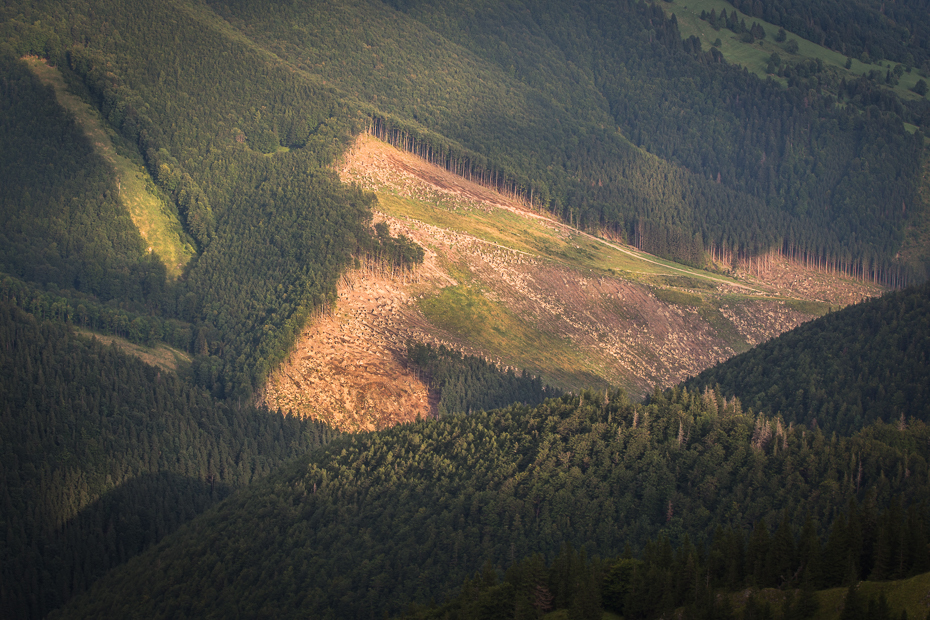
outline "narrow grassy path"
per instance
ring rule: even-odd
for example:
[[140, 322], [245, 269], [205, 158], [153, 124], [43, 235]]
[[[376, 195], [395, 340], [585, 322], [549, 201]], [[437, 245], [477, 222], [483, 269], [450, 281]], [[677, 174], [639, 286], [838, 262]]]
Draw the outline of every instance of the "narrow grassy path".
[[48, 65], [43, 59], [29, 57], [24, 59], [34, 74], [45, 84], [53, 88], [59, 104], [72, 113], [94, 148], [112, 167], [119, 199], [129, 213], [134, 224], [149, 247], [164, 263], [170, 276], [176, 278], [182, 273], [185, 266], [195, 254], [195, 250], [180, 223], [175, 212], [154, 192], [154, 186], [147, 172], [140, 166], [117, 152], [102, 118], [94, 108], [68, 90], [61, 73], [55, 68]]
[[125, 353], [133, 356], [150, 365], [167, 371], [176, 372], [182, 369], [190, 367], [193, 358], [187, 353], [160, 343], [152, 347], [135, 344], [126, 339], [111, 335], [104, 334], [85, 329], [75, 328], [74, 331], [80, 336], [90, 339], [96, 339], [106, 345], [115, 345]]

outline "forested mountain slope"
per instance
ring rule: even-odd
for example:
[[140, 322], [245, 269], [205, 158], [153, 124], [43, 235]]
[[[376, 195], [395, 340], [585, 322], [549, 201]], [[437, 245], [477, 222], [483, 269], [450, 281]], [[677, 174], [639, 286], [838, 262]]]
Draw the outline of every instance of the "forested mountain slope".
[[[657, 4], [583, 2], [571, 5], [544, 1], [474, 6], [425, 2], [393, 3], [400, 15], [374, 2], [279, 5], [270, 11], [247, 1], [211, 2], [224, 17], [293, 62], [318, 72], [385, 114], [388, 127], [404, 132], [403, 143], [477, 177], [515, 178], [516, 191], [587, 227], [616, 226], [649, 250], [690, 261], [711, 246], [750, 253], [783, 248], [793, 255], [852, 262], [879, 256], [899, 243], [900, 213], [878, 204], [915, 207], [914, 190], [922, 141], [905, 133], [901, 121], [919, 122], [926, 103], [908, 107], [855, 98], [862, 86], [797, 82], [787, 89], [728, 65], [692, 39], [682, 43], [674, 20], [667, 19]], [[632, 148], [627, 139], [673, 164], [670, 168]], [[404, 15], [428, 29], [412, 38]], [[859, 102], [850, 108], [835, 105], [838, 100]], [[870, 114], [862, 114], [871, 103], [880, 103]], [[437, 133], [456, 142], [447, 144], [436, 137]]]
[[382, 225], [424, 247], [424, 262], [414, 269], [391, 269], [369, 260], [347, 272], [339, 285], [336, 309], [314, 320], [301, 334], [288, 360], [273, 372], [262, 395], [270, 408], [297, 411], [346, 430], [372, 430], [439, 411], [445, 405], [425, 396], [424, 375], [412, 371], [409, 342], [432, 343], [529, 373], [562, 390], [623, 386], [635, 400], [649, 394], [655, 385], [670, 386], [828, 310], [881, 292], [875, 285], [838, 278], [781, 261], [766, 261], [764, 272], [741, 269], [728, 276], [664, 261], [615, 240], [591, 236], [540, 212], [531, 211], [510, 197], [470, 181], [364, 134], [340, 162], [340, 178], [376, 192], [375, 219]]
[[888, 3], [875, 0], [857, 0], [853, 2], [838, 2], [834, 0], [818, 0], [802, 3], [779, 0], [756, 2], [744, 0], [733, 0], [732, 5], [749, 15], [762, 18], [799, 35], [855, 58], [868, 62], [886, 59], [912, 67], [930, 68], [930, 26], [926, 18], [930, 11], [930, 4], [925, 0], [902, 0]]
[[836, 438], [741, 412], [737, 401], [678, 391], [656, 397], [649, 406], [631, 405], [621, 393], [589, 393], [552, 400], [534, 408], [516, 406], [495, 412], [453, 416], [340, 439], [232, 497], [104, 579], [54, 618], [134, 613], [149, 618], [240, 614], [285, 617], [371, 617], [400, 612], [409, 603], [447, 595], [486, 561], [502, 566], [537, 552], [552, 559], [564, 542], [601, 556], [620, 555], [627, 544], [636, 549], [662, 531], [676, 547], [688, 535], [695, 543], [709, 540], [716, 527], [733, 527], [738, 534], [761, 519], [772, 525], [784, 521], [797, 532], [810, 515], [821, 535], [854, 498], [882, 509], [899, 493], [908, 505], [929, 500], [927, 425], [912, 419], [905, 427], [877, 424], [849, 438]]
[[[124, 0], [8, 3], [0, 14], [5, 64], [3, 153], [12, 191], [3, 206], [10, 251], [4, 269], [39, 284], [88, 293], [193, 325], [192, 348], [206, 385], [217, 395], [248, 399], [286, 355], [311, 311], [331, 304], [338, 273], [373, 240], [366, 227], [371, 197], [340, 185], [330, 167], [356, 133], [367, 127], [379, 136], [588, 230], [611, 230], [646, 250], [698, 265], [778, 251], [796, 260], [891, 284], [922, 275], [923, 266], [895, 263], [904, 225], [924, 208], [916, 193], [923, 132], [907, 133], [903, 123], [922, 124], [924, 99], [901, 103], [891, 95], [862, 97], [863, 84], [828, 86], [801, 81], [784, 87], [739, 70], [694, 39], [682, 40], [675, 21], [654, 4], [586, 2], [570, 6], [546, 0], [477, 6], [420, 2], [388, 4], [372, 0], [345, 0], [272, 6], [244, 1], [150, 3], [145, 10]], [[124, 215], [114, 212], [121, 186], [89, 152], [73, 123], [51, 106], [54, 97], [17, 65], [16, 56], [38, 53], [59, 69], [70, 89], [93, 104], [121, 137], [117, 146], [143, 163], [161, 195], [173, 205], [200, 252], [177, 283], [169, 285]], [[56, 123], [31, 133], [31, 110], [45, 110]], [[76, 161], [88, 166], [86, 176], [69, 171]]]
[[779, 414], [789, 423], [818, 426], [826, 432], [853, 433], [877, 419], [890, 423], [902, 417], [930, 420], [930, 309], [930, 287], [925, 284], [846, 308], [809, 323], [703, 372], [685, 383], [690, 391], [717, 387], [725, 397], [738, 396], [744, 405], [770, 415]]
[[674, 549], [663, 536], [649, 543], [641, 557], [591, 557], [566, 545], [550, 563], [537, 554], [510, 565], [502, 577], [489, 563], [462, 584], [457, 595], [439, 605], [413, 607], [400, 617], [410, 620], [483, 620], [487, 618], [535, 619], [543, 617], [599, 620], [613, 616], [639, 620], [674, 617], [680, 620], [810, 620], [845, 620], [849, 618], [888, 620], [926, 616], [924, 598], [930, 574], [918, 572], [927, 568], [928, 554], [919, 553], [921, 570], [906, 562], [902, 575], [917, 573], [906, 579], [872, 578], [822, 590], [819, 576], [821, 566], [844, 566], [842, 546], [866, 541], [870, 557], [884, 555], [883, 563], [890, 557], [887, 542], [908, 545], [904, 555], [908, 560], [926, 544], [926, 524], [917, 506], [911, 506], [906, 515], [897, 504], [880, 514], [852, 505], [848, 514], [837, 519], [825, 546], [807, 522], [801, 532], [792, 532], [783, 522], [771, 533], [765, 523], [759, 523], [745, 539], [733, 531], [718, 530], [708, 549], [687, 542]]
[[110, 347], [77, 336], [61, 323], [42, 321], [3, 300], [0, 305], [0, 524], [0, 618], [39, 618], [85, 588], [106, 571], [145, 549], [231, 492], [263, 476], [284, 461], [329, 441], [334, 433], [324, 425], [255, 408], [219, 402], [173, 373], [151, 367]]
[[131, 303], [156, 308], [161, 304], [166, 275], [164, 266], [146, 254], [142, 239], [117, 199], [115, 183], [110, 169], [88, 142], [72, 116], [58, 105], [52, 92], [29, 71], [25, 63], [0, 53], [0, 111], [0, 184], [5, 189], [0, 194], [0, 214], [3, 224], [0, 234], [0, 269], [9, 274], [55, 288], [76, 288], [104, 300], [119, 297]]
[[[150, 294], [144, 286], [139, 300], [122, 292], [115, 295], [144, 309], [193, 323], [197, 329], [191, 347], [212, 378], [208, 386], [218, 395], [247, 397], [286, 350], [313, 307], [325, 304], [350, 254], [366, 241], [367, 198], [342, 186], [327, 167], [351, 133], [351, 122], [328, 91], [306, 76], [297, 75], [197, 12], [201, 9], [181, 3], [155, 3], [143, 12], [135, 4], [113, 3], [31, 5], [20, 8], [34, 21], [62, 25], [60, 35], [43, 30], [40, 36], [59, 42], [52, 59], [71, 78], [140, 155], [157, 185], [176, 205], [187, 228], [199, 244], [200, 254], [177, 285], [167, 286], [162, 272]], [[32, 146], [4, 141], [4, 156], [37, 173], [13, 178], [10, 184], [30, 194], [43, 186], [51, 163], [61, 158], [63, 167], [93, 159], [60, 151], [55, 133], [31, 134]], [[286, 110], [300, 148], [267, 158], [260, 138], [274, 129], [261, 116], [275, 117]], [[31, 210], [27, 201], [18, 212], [30, 226], [24, 234], [32, 244], [48, 243], [39, 224], [46, 222], [73, 234], [74, 224], [66, 211], [54, 210], [47, 216]], [[84, 197], [70, 189], [65, 198], [81, 215], [118, 189], [112, 176]], [[98, 295], [94, 280], [65, 274], [57, 278], [22, 272], [29, 279]], [[145, 253], [136, 233], [133, 259], [144, 263]], [[131, 292], [147, 280], [131, 276], [132, 284], [114, 290]], [[236, 141], [244, 131], [261, 144]], [[22, 105], [16, 94], [7, 89], [13, 107]], [[115, 250], [104, 246], [101, 252], [111, 261]], [[73, 175], [70, 182], [82, 185], [81, 176]], [[6, 20], [7, 31], [20, 22]], [[19, 70], [23, 84], [31, 80]], [[71, 36], [82, 42], [74, 48]]]
[[[920, 421], [872, 426], [842, 439], [742, 413], [738, 402], [704, 391], [658, 393], [643, 407], [614, 392], [575, 396], [491, 414], [462, 415], [344, 439], [327, 452], [307, 452], [331, 437], [327, 429], [251, 407], [270, 374], [287, 356], [310, 317], [333, 306], [338, 279], [357, 257], [387, 256], [404, 268], [423, 256], [405, 241], [370, 230], [373, 195], [339, 181], [334, 163], [363, 130], [580, 228], [619, 236], [656, 254], [722, 270], [770, 253], [887, 285], [925, 277], [925, 265], [896, 262], [904, 226], [924, 208], [916, 187], [928, 118], [925, 96], [900, 100], [873, 80], [795, 79], [782, 86], [736, 68], [698, 39], [685, 39], [660, 5], [629, 1], [448, 3], [339, 0], [270, 5], [246, 1], [10, 0], [0, 9], [0, 268], [4, 273], [0, 314], [2, 509], [2, 614], [37, 617], [283, 459], [303, 455], [270, 482], [246, 490], [112, 576], [73, 608], [73, 613], [171, 615], [219, 612], [355, 616], [397, 611], [407, 602], [448, 592], [487, 558], [501, 565], [538, 550], [553, 555], [563, 540], [617, 554], [627, 540], [639, 547], [664, 528], [673, 540], [707, 537], [713, 527], [787, 518], [797, 529], [809, 509], [824, 530], [851, 497], [885, 506], [896, 493], [910, 504], [927, 499], [926, 428]], [[146, 245], [122, 203], [120, 175], [21, 58], [28, 54], [47, 59], [71, 94], [100, 112], [113, 148], [144, 173], [140, 181], [182, 225], [197, 253], [175, 280]], [[23, 309], [145, 343], [167, 342], [194, 355], [190, 377], [176, 377], [26, 314]], [[693, 294], [666, 293], [685, 306]]]

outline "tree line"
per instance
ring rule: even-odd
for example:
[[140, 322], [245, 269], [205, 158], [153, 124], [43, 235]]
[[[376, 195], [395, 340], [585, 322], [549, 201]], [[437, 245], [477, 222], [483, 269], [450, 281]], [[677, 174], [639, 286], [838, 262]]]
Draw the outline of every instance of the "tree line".
[[[409, 603], [444, 599], [484, 565], [509, 566], [539, 553], [550, 563], [567, 542], [590, 557], [618, 558], [644, 558], [662, 549], [677, 549], [686, 566], [700, 558], [703, 572], [713, 561], [714, 583], [797, 583], [801, 556], [812, 566], [813, 551], [797, 552], [817, 538], [819, 580], [845, 579], [853, 568], [865, 575], [915, 572], [926, 564], [924, 504], [929, 501], [927, 425], [913, 418], [905, 425], [875, 423], [849, 437], [831, 435], [742, 410], [739, 400], [678, 389], [655, 395], [648, 405], [630, 403], [621, 392], [588, 392], [551, 399], [535, 407], [517, 405], [488, 413], [457, 414], [374, 433], [342, 438], [280, 470], [269, 479], [240, 492], [190, 526], [179, 529], [167, 543], [125, 564], [55, 616], [62, 618], [112, 613], [129, 605], [149, 617], [238, 613], [280, 616], [353, 617], [402, 613]], [[656, 587], [638, 603], [644, 617], [688, 597], [695, 580], [659, 581], [653, 573], [640, 574]], [[659, 560], [648, 565], [670, 571], [670, 563]]]
[[441, 345], [435, 349], [432, 345], [412, 342], [407, 346], [407, 359], [429, 383], [430, 389], [439, 394], [437, 408], [438, 415], [442, 416], [454, 413], [496, 409], [518, 402], [530, 405], [536, 405], [557, 394], [557, 390], [543, 383], [538, 377], [530, 376], [525, 370], [518, 373], [511, 368], [504, 370], [480, 357], [463, 355]]

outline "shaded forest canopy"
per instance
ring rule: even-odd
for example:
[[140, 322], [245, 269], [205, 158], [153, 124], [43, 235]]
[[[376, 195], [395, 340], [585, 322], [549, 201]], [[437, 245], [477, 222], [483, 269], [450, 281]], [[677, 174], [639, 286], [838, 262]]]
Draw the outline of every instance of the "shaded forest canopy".
[[[628, 545], [636, 555], [660, 534], [682, 551], [690, 544], [745, 545], [754, 523], [783, 528], [792, 539], [807, 528], [838, 561], [825, 557], [823, 578], [830, 584], [847, 565], [846, 537], [850, 506], [869, 512], [870, 523], [900, 522], [911, 505], [920, 506], [913, 536], [928, 536], [925, 503], [929, 501], [927, 424], [911, 418], [904, 427], [877, 423], [849, 437], [829, 436], [742, 411], [737, 400], [674, 389], [646, 405], [633, 405], [620, 392], [563, 396], [535, 407], [513, 406], [490, 413], [459, 414], [338, 440], [237, 494], [108, 576], [54, 617], [61, 618], [112, 614], [131, 607], [147, 617], [241, 613], [295, 617], [346, 618], [401, 612], [409, 602], [447, 596], [486, 562], [502, 567], [539, 552], [552, 560], [566, 542], [590, 556], [619, 557]], [[865, 565], [856, 554], [856, 570], [875, 571], [872, 554]], [[758, 579], [769, 584], [774, 574], [763, 565]], [[736, 567], [735, 584], [746, 574]], [[878, 528], [867, 539], [874, 548]], [[924, 566], [926, 553], [912, 565]], [[730, 572], [721, 565], [721, 580]]]
[[[286, 354], [310, 313], [333, 303], [338, 275], [354, 256], [398, 251], [400, 260], [418, 261], [416, 250], [398, 240], [380, 248], [369, 226], [372, 197], [338, 182], [331, 165], [359, 131], [367, 131], [591, 231], [608, 229], [644, 249], [694, 265], [774, 252], [851, 275], [893, 285], [925, 277], [924, 265], [895, 262], [905, 225], [924, 208], [916, 193], [928, 113], [926, 99], [903, 101], [868, 79], [840, 81], [816, 73], [798, 77], [785, 88], [734, 67], [694, 38], [682, 40], [676, 21], [648, 2], [585, 2], [569, 5], [551, 0], [482, 4], [340, 0], [269, 5], [245, 0], [161, 3], [144, 12], [125, 0], [26, 3], [16, 0], [0, 9], [2, 48], [0, 183], [13, 189], [0, 197], [3, 222], [0, 270], [44, 288], [77, 291], [126, 311], [189, 324], [200, 383], [218, 397], [249, 398]], [[59, 69], [70, 89], [102, 112], [118, 148], [145, 166], [160, 196], [172, 205], [200, 251], [177, 283], [170, 283], [115, 199], [119, 190], [107, 166], [51, 94], [16, 59], [25, 53], [43, 56]]]
[[762, 2], [747, 0], [734, 0], [730, 3], [742, 12], [765, 20], [810, 40], [867, 63], [886, 59], [912, 67], [920, 67], [930, 71], [930, 25], [926, 18], [930, 11], [930, 4], [925, 0], [905, 0], [887, 3], [876, 0], [858, 0], [850, 2], [840, 2], [836, 0], [817, 0], [813, 2], [794, 2], [790, 0], [766, 0]]
[[[360, 617], [372, 608], [402, 611], [411, 602], [451, 595], [483, 565], [511, 566], [508, 579], [528, 569], [552, 586], [553, 604], [572, 606], [592, 593], [578, 584], [599, 584], [600, 608], [648, 619], [682, 604], [696, 613], [722, 590], [768, 586], [826, 587], [843, 584], [852, 571], [862, 579], [899, 578], [926, 569], [928, 528], [930, 432], [919, 414], [887, 423], [862, 420], [844, 437], [785, 421], [786, 417], [748, 412], [739, 399], [708, 388], [656, 391], [646, 404], [632, 404], [622, 392], [586, 392], [488, 413], [456, 414], [385, 431], [338, 438], [317, 424], [215, 401], [203, 390], [96, 343], [73, 337], [62, 323], [39, 320], [7, 302], [0, 302], [0, 375], [7, 383], [0, 409], [6, 537], [1, 596], [16, 617], [38, 617], [90, 587], [52, 617], [110, 615], [131, 608], [151, 617], [243, 611], [283, 616]], [[821, 349], [852, 334], [887, 333], [880, 327], [924, 320], [925, 285], [820, 318], [824, 338], [810, 338]], [[489, 386], [490, 371], [478, 362], [424, 347], [414, 357], [439, 377], [444, 366], [474, 365], [473, 378]], [[522, 589], [495, 583], [478, 587], [466, 607], [519, 605]], [[918, 376], [891, 374], [883, 385], [888, 395], [926, 384], [926, 367], [917, 366]], [[836, 409], [862, 376], [847, 372], [833, 381], [828, 408]], [[694, 588], [696, 565], [708, 574], [707, 589]], [[298, 454], [303, 455], [264, 482], [256, 480]], [[533, 385], [511, 375], [506, 381], [532, 391]], [[766, 374], [782, 386], [797, 379]], [[785, 353], [769, 353], [772, 368]], [[94, 584], [112, 566], [120, 569]]]
[[134, 556], [232, 492], [264, 476], [281, 463], [329, 441], [336, 434], [323, 424], [212, 399], [208, 393], [170, 372], [160, 371], [97, 341], [76, 337], [67, 326], [57, 321], [39, 320], [6, 301], [0, 301], [0, 497], [4, 535], [0, 541], [0, 618], [39, 618], [85, 588], [108, 570]]
[[781, 414], [788, 423], [821, 427], [826, 432], [852, 433], [876, 420], [891, 422], [911, 416], [930, 421], [930, 348], [930, 285], [924, 284], [846, 308], [809, 323], [705, 371], [684, 383], [691, 390], [717, 389], [727, 397], [738, 395], [745, 406], [770, 415]]
[[[337, 278], [357, 257], [370, 257], [406, 268], [423, 260], [423, 249], [371, 226], [372, 195], [339, 182], [332, 165], [359, 132], [366, 131], [590, 231], [608, 229], [636, 246], [701, 267], [710, 253], [724, 262], [773, 252], [891, 285], [927, 278], [926, 264], [902, 264], [895, 260], [905, 227], [925, 208], [917, 192], [930, 117], [926, 97], [902, 99], [872, 78], [846, 79], [814, 65], [792, 67], [785, 87], [741, 71], [696, 37], [685, 39], [660, 5], [630, 1], [9, 0], [0, 7], [0, 616], [40, 617], [71, 600], [56, 616], [220, 614], [339, 617], [401, 612], [410, 603], [450, 594], [485, 564], [514, 567], [537, 552], [556, 563], [564, 542], [590, 556], [620, 557], [627, 543], [642, 563], [635, 578], [672, 587], [676, 600], [614, 601], [612, 609], [645, 616], [700, 595], [666, 572], [669, 548], [683, 561], [712, 570], [721, 588], [748, 584], [750, 562], [767, 536], [796, 544], [816, 538], [826, 566], [840, 567], [809, 579], [901, 575], [924, 569], [929, 495], [927, 403], [927, 286], [827, 317], [679, 388], [631, 404], [622, 392], [551, 395], [535, 378], [500, 373], [479, 361], [421, 349], [418, 361], [443, 389], [445, 417], [377, 433], [340, 437], [324, 427], [248, 405], [313, 312], [334, 304]], [[71, 92], [99, 110], [111, 130], [114, 148], [145, 169], [153, 189], [178, 215], [198, 254], [175, 282], [151, 253], [118, 201], [120, 188], [106, 160], [21, 56], [36, 53], [56, 67]], [[849, 42], [875, 58], [895, 58], [924, 71], [926, 0], [893, 3], [897, 22], [912, 21], [906, 52], [885, 28]], [[189, 377], [149, 367], [113, 348], [72, 335], [70, 326], [89, 327], [148, 345], [163, 341], [194, 355]], [[825, 43], [858, 11], [874, 14], [873, 2], [852, 3], [833, 25], [817, 19], [834, 4], [808, 2]], [[769, 584], [802, 555], [775, 566], [752, 563], [752, 582]], [[730, 563], [690, 550], [725, 545]], [[585, 560], [564, 560], [586, 575]]]
[[435, 348], [431, 344], [408, 343], [407, 358], [429, 382], [430, 388], [439, 394], [437, 412], [439, 416], [456, 413], [495, 409], [519, 402], [529, 405], [536, 405], [559, 392], [555, 389], [542, 383], [540, 379], [522, 371], [518, 373], [511, 369], [504, 370], [480, 357], [463, 355], [441, 345]]
[[[691, 39], [682, 41], [675, 22], [653, 4], [584, 2], [569, 6], [543, 0], [476, 7], [448, 3], [412, 2], [389, 3], [400, 15], [374, 4], [287, 5], [268, 10], [244, 0], [210, 4], [234, 24], [298, 65], [317, 71], [367, 103], [375, 134], [470, 177], [517, 195], [586, 228], [615, 227], [644, 248], [682, 260], [703, 263], [702, 253], [715, 247], [749, 255], [772, 250], [839, 263], [857, 263], [856, 274], [883, 279], [878, 273], [892, 256], [880, 248], [898, 246], [902, 213], [891, 212], [887, 204], [917, 208], [914, 191], [923, 141], [905, 132], [902, 121], [924, 123], [927, 101], [904, 103], [875, 84], [828, 82], [807, 74], [784, 88], [729, 65]], [[419, 42], [418, 54], [411, 50], [411, 38]], [[662, 159], [645, 157], [642, 148]]]
[[[566, 543], [549, 562], [539, 553], [509, 564], [502, 580], [490, 562], [461, 585], [458, 594], [443, 604], [406, 612], [403, 619], [468, 619], [499, 618], [534, 619], [551, 610], [568, 610], [569, 617], [600, 620], [606, 611], [631, 619], [676, 617], [685, 620], [711, 619], [718, 620], [777, 618], [781, 620], [807, 620], [825, 606], [814, 591], [847, 585], [855, 595], [860, 585], [850, 579], [879, 582], [910, 577], [930, 569], [930, 557], [925, 551], [928, 538], [926, 506], [912, 504], [905, 509], [899, 496], [881, 513], [870, 499], [860, 506], [855, 500], [834, 520], [827, 537], [818, 536], [813, 520], [807, 518], [800, 530], [793, 530], [786, 518], [776, 527], [761, 520], [745, 531], [717, 527], [711, 540], [696, 544], [686, 538], [675, 548], [663, 534], [647, 542], [640, 556], [634, 558], [629, 548], [620, 557], [595, 557]], [[843, 605], [841, 618], [858, 617], [873, 620], [888, 620], [905, 616], [891, 613], [883, 589], [879, 598], [861, 594], [858, 602], [848, 593]]]

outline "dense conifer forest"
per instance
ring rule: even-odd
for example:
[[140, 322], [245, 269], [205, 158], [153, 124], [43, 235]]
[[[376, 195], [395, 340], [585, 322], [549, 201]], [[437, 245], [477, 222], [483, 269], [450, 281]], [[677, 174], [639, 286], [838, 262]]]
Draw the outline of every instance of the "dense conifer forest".
[[[509, 566], [538, 552], [553, 562], [564, 544], [603, 558], [622, 556], [626, 548], [645, 563], [635, 579], [651, 579], [660, 567], [669, 586], [680, 578], [681, 593], [657, 583], [629, 604], [642, 606], [632, 617], [654, 617], [654, 611], [689, 603], [689, 583], [661, 561], [676, 548], [681, 563], [714, 561], [714, 588], [799, 582], [817, 554], [816, 584], [842, 585], [850, 575], [893, 575], [925, 570], [927, 530], [927, 425], [913, 418], [903, 425], [876, 423], [848, 437], [832, 436], [743, 411], [738, 400], [678, 389], [656, 395], [648, 405], [631, 404], [622, 393], [585, 393], [547, 401], [538, 407], [514, 406], [491, 413], [458, 414], [376, 433], [341, 438], [235, 495], [109, 576], [55, 617], [118, 615], [130, 609], [146, 617], [267, 614], [283, 617], [366, 617], [400, 613], [409, 602], [445, 597], [483, 565]], [[773, 539], [786, 546], [767, 559]]]
[[0, 233], [0, 269], [9, 274], [54, 289], [76, 289], [105, 300], [117, 297], [135, 305], [159, 308], [163, 303], [166, 273], [162, 265], [145, 254], [143, 241], [125, 210], [117, 202], [111, 171], [95, 152], [73, 120], [57, 103], [51, 89], [42, 85], [21, 61], [0, 53], [0, 111], [0, 157], [0, 185], [5, 188], [0, 194], [0, 215], [4, 224]]
[[[824, 579], [822, 566], [852, 566], [839, 551], [846, 547], [870, 550], [862, 557], [883, 570], [895, 563], [890, 558], [911, 558], [909, 553], [886, 546], [893, 538], [897, 545], [926, 545], [918, 510], [912, 508], [905, 517], [897, 503], [880, 515], [863, 511], [851, 503], [849, 514], [839, 517], [824, 547], [808, 521], [797, 536], [783, 523], [772, 533], [762, 521], [745, 538], [731, 531], [717, 530], [712, 544], [705, 549], [686, 541], [675, 550], [663, 536], [647, 543], [641, 559], [625, 554], [617, 558], [591, 558], [566, 544], [548, 566], [541, 554], [532, 556], [509, 566], [502, 579], [489, 563], [460, 586], [458, 594], [443, 605], [421, 608], [413, 604], [403, 619], [537, 618], [551, 610], [566, 610], [569, 618], [600, 620], [606, 611], [628, 618], [666, 617], [672, 613], [683, 620], [702, 619], [724, 620], [773, 618], [800, 620], [811, 618], [824, 608], [813, 589], [819, 585], [843, 583], [834, 577]], [[841, 618], [888, 620], [908, 617], [906, 613], [894, 613], [884, 593], [874, 596], [863, 594], [851, 583], [843, 600]], [[928, 568], [924, 562], [918, 565], [908, 562], [894, 567], [900, 577]], [[761, 593], [759, 588], [782, 588], [777, 604]], [[860, 576], [854, 567], [845, 578], [855, 580]], [[877, 572], [869, 577], [883, 579]]]
[[919, 287], [888, 294], [877, 300], [849, 307], [807, 324], [702, 373], [685, 383], [692, 390], [717, 389], [725, 396], [739, 395], [744, 405], [770, 415], [781, 414], [788, 423], [816, 426], [828, 433], [850, 434], [878, 419], [890, 423], [903, 417], [930, 421], [930, 384], [925, 380], [930, 374], [930, 287], [925, 284]]
[[374, 107], [374, 129], [379, 136], [483, 182], [502, 188], [586, 228], [616, 227], [641, 248], [701, 265], [705, 251], [752, 255], [774, 250], [805, 260], [820, 261], [858, 275], [887, 280], [891, 247], [897, 247], [904, 212], [888, 205], [913, 205], [923, 143], [919, 135], [906, 133], [902, 121], [923, 125], [928, 111], [927, 101], [905, 103], [867, 82], [844, 81], [820, 71], [804, 69], [786, 88], [729, 65], [719, 55], [690, 39], [683, 41], [674, 19], [667, 18], [658, 4], [582, 2], [569, 5], [541, 0], [475, 8], [454, 3], [390, 2], [402, 14], [429, 28], [429, 35], [416, 38], [430, 50], [412, 54], [407, 22], [378, 4], [314, 5], [300, 2], [267, 10], [261, 4], [242, 0], [212, 3], [218, 12], [293, 62], [320, 72]]
[[761, 18], [801, 36], [864, 62], [879, 61], [886, 59], [912, 67], [930, 68], [930, 28], [926, 20], [930, 7], [926, 0], [908, 0], [888, 3], [871, 0], [858, 0], [854, 2], [839, 2], [832, 0], [804, 3], [787, 0], [733, 0], [732, 5], [746, 14]]
[[539, 378], [530, 376], [524, 371], [518, 373], [511, 369], [504, 371], [482, 358], [474, 356], [464, 356], [441, 345], [437, 349], [428, 344], [412, 343], [408, 346], [408, 358], [429, 380], [431, 387], [440, 395], [437, 410], [438, 415], [442, 416], [453, 413], [483, 410], [487, 411], [518, 402], [530, 405], [536, 405], [559, 392], [552, 387], [543, 384]]
[[[861, 579], [896, 579], [929, 570], [928, 286], [923, 285], [827, 316], [639, 404], [613, 390], [557, 395], [534, 377], [412, 342], [409, 356], [439, 394], [440, 417], [379, 432], [342, 436], [323, 426], [251, 405], [310, 317], [332, 308], [340, 275], [360, 259], [406, 268], [424, 261], [424, 249], [371, 223], [375, 196], [339, 182], [333, 165], [363, 130], [590, 232], [608, 231], [645, 250], [701, 267], [778, 253], [807, 265], [893, 286], [927, 279], [929, 266], [897, 258], [906, 229], [925, 215], [920, 186], [930, 114], [926, 93], [896, 94], [891, 88], [895, 69], [854, 78], [811, 60], [783, 65], [767, 80], [731, 64], [709, 41], [685, 37], [661, 4], [632, 0], [440, 2], [421, 0], [155, 1], [9, 0], [0, 14], [0, 617], [180, 616], [373, 617], [538, 617], [547, 609], [569, 609], [571, 617], [657, 617], [680, 607], [688, 617], [727, 617], [723, 593], [747, 587], [795, 590], [783, 616], [809, 617], [812, 591]], [[734, 7], [865, 62], [887, 59], [928, 76], [927, 0], [846, 3], [734, 0]], [[127, 211], [108, 148], [131, 162], [194, 256], [172, 275]], [[22, 58], [28, 56], [50, 66], [70, 93], [98, 113], [111, 144], [98, 144]], [[166, 344], [191, 355], [189, 368], [154, 368], [74, 328], [118, 336], [138, 345]]]
[[[542, 0], [480, 9], [426, 2], [386, 4], [374, 0], [265, 6], [245, 1], [154, 4], [147, 12], [121, 0], [73, 2], [9, 3], [3, 10], [3, 170], [5, 186], [3, 270], [42, 287], [78, 291], [130, 311], [188, 323], [205, 386], [218, 396], [248, 399], [287, 353], [300, 326], [314, 310], [332, 304], [337, 274], [374, 239], [366, 225], [372, 198], [338, 183], [330, 167], [355, 134], [364, 129], [585, 229], [611, 229], [642, 248], [695, 265], [779, 252], [801, 262], [892, 284], [923, 277], [924, 265], [895, 263], [905, 225], [923, 209], [917, 196], [927, 99], [904, 101], [870, 81], [842, 80], [814, 69], [782, 85], [759, 79], [680, 35], [676, 22], [654, 4], [585, 2], [571, 6]], [[118, 207], [119, 188], [105, 164], [51, 94], [16, 58], [34, 53], [58, 68], [70, 89], [99, 110], [122, 150], [141, 161], [199, 252], [177, 282], [166, 282], [163, 268]]]
[[208, 393], [168, 371], [157, 369], [94, 340], [75, 336], [63, 323], [39, 320], [7, 302], [0, 302], [0, 482], [4, 536], [0, 541], [0, 616], [7, 618], [42, 617], [109, 570], [154, 543], [233, 491], [257, 480], [288, 459], [328, 442], [335, 434], [324, 425], [212, 399]]

